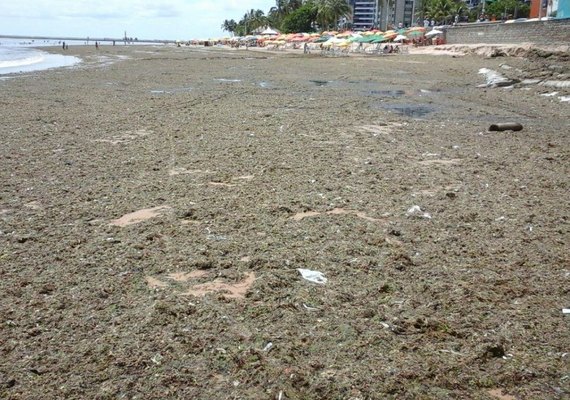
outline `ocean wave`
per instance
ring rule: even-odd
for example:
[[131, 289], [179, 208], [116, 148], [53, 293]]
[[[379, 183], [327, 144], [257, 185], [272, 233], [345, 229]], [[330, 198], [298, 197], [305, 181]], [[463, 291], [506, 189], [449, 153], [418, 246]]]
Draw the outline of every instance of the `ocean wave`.
[[31, 65], [40, 63], [44, 61], [45, 57], [40, 54], [20, 59], [0, 60], [0, 68], [12, 68]]

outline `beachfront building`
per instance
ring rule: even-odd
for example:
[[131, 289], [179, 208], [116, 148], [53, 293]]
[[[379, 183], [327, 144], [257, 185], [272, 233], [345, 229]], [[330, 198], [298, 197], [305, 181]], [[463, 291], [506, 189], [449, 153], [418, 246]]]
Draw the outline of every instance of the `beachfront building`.
[[409, 27], [413, 25], [414, 14], [415, 10], [415, 0], [403, 0], [399, 1], [396, 1], [394, 5], [393, 14], [394, 18], [392, 23], [394, 27], [398, 28], [405, 27]]
[[349, 2], [353, 9], [352, 18], [353, 18], [352, 25], [354, 30], [359, 31], [363, 31], [373, 29], [379, 27], [380, 5], [380, 0], [350, 0]]
[[536, 0], [531, 2], [531, 17], [569, 18], [570, 18], [570, 0]]
[[409, 26], [413, 26], [414, 14], [417, 0], [348, 0], [353, 9], [352, 15], [353, 19], [352, 24], [354, 30], [361, 31], [373, 29], [377, 28], [383, 30]]

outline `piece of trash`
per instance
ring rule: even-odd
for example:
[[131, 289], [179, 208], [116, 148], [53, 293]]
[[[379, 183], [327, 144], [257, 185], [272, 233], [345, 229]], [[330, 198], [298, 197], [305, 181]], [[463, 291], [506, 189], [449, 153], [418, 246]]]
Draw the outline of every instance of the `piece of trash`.
[[262, 351], [264, 352], [268, 352], [273, 346], [272, 342], [268, 342], [266, 346], [264, 347]]
[[570, 102], [570, 96], [559, 96], [560, 101], [563, 102]]
[[519, 131], [523, 129], [523, 126], [519, 123], [497, 123], [499, 124], [494, 124], [490, 125], [488, 131], [507, 131], [505, 130]]
[[549, 97], [554, 96], [555, 96], [559, 93], [557, 92], [553, 92], [549, 93], [544, 93], [539, 96]]
[[570, 314], [570, 309], [562, 309], [562, 313], [565, 314]]
[[413, 206], [407, 210], [406, 215], [409, 216], [418, 216], [423, 218], [430, 219], [432, 218], [430, 214], [426, 212], [423, 211], [420, 206], [416, 205]]
[[322, 273], [318, 271], [314, 271], [306, 269], [298, 269], [298, 270], [304, 279], [314, 283], [320, 284], [324, 284], [327, 282], [327, 278]]
[[307, 304], [303, 303], [303, 307], [309, 311], [317, 311], [318, 309], [319, 308], [308, 306]]
[[488, 87], [492, 88], [510, 86], [520, 81], [513, 79], [509, 79], [497, 72], [486, 68], [481, 68], [477, 73], [485, 75], [486, 80], [486, 84], [478, 86], [481, 87]]
[[565, 80], [561, 81], [555, 80], [547, 80], [540, 82], [540, 86], [545, 86], [559, 88], [570, 88], [570, 80]]

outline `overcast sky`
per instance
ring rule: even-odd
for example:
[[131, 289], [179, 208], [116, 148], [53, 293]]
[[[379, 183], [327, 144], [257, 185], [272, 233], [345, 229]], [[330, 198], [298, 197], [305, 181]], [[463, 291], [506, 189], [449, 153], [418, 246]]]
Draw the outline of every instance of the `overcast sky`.
[[267, 13], [271, 7], [275, 5], [275, 0], [0, 0], [0, 35], [62, 36], [85, 37], [108, 37], [121, 38], [127, 31], [127, 36], [142, 39], [168, 39], [177, 40], [220, 37], [230, 35], [219, 28], [225, 19], [233, 19], [237, 21], [250, 9], [260, 9]]

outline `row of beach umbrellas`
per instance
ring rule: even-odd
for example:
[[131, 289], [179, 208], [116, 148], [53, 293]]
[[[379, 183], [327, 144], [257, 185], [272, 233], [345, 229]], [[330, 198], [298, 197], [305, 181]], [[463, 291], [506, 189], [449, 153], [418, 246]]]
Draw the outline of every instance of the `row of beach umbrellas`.
[[422, 27], [413, 27], [411, 28], [385, 31], [375, 30], [361, 32], [347, 31], [342, 32], [332, 31], [328, 31], [321, 33], [300, 33], [284, 34], [262, 35], [252, 35], [244, 37], [229, 39], [232, 40], [254, 40], [268, 44], [305, 43], [320, 43], [327, 46], [332, 45], [341, 47], [349, 45], [353, 43], [365, 43], [400, 42], [424, 36], [429, 37], [444, 33], [436, 29], [426, 32], [426, 28]]

